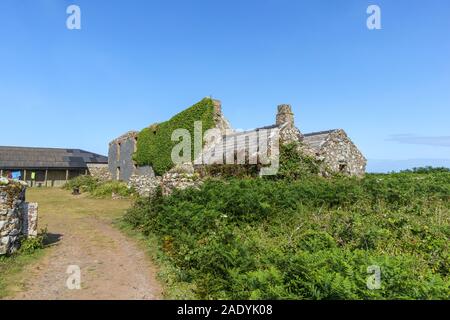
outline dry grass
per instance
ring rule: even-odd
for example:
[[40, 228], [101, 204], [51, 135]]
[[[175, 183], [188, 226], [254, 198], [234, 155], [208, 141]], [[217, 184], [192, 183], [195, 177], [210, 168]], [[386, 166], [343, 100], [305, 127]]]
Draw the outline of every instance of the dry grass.
[[87, 193], [77, 196], [73, 196], [69, 191], [57, 188], [34, 188], [27, 190], [27, 201], [32, 202], [38, 202], [39, 204], [40, 222], [45, 224], [55, 217], [63, 214], [67, 214], [73, 217], [83, 217], [87, 216], [110, 220], [120, 217], [126, 208], [128, 208], [130, 204], [130, 200], [124, 199], [120, 200], [102, 199], [91, 198]]
[[[57, 188], [31, 188], [27, 190], [26, 200], [29, 202], [37, 202], [39, 205], [39, 218], [38, 225], [39, 229], [47, 228], [51, 238], [58, 235], [52, 234], [53, 230], [58, 230], [62, 224], [67, 225], [67, 221], [70, 221], [69, 225], [76, 234], [81, 234], [99, 247], [109, 246], [113, 245], [107, 238], [93, 231], [94, 230], [89, 223], [90, 219], [85, 218], [94, 218], [109, 223], [120, 217], [130, 205], [130, 200], [95, 199], [86, 194], [78, 196], [73, 196], [69, 191]], [[22, 254], [18, 254], [11, 257], [0, 257], [0, 298], [4, 298], [12, 292], [22, 291], [24, 280], [27, 276], [26, 271], [27, 267], [42, 259], [50, 253], [52, 249], [51, 243], [44, 249], [28, 255]]]

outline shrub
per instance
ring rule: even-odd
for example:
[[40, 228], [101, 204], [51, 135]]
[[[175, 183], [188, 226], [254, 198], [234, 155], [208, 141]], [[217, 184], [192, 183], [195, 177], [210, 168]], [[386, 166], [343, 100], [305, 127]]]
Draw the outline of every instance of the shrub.
[[111, 197], [113, 194], [122, 197], [128, 197], [132, 195], [133, 193], [133, 189], [129, 187], [126, 183], [119, 181], [109, 181], [98, 184], [96, 188], [91, 191], [92, 196], [100, 198]]
[[70, 190], [74, 188], [79, 188], [81, 192], [86, 192], [90, 193], [94, 197], [103, 198], [110, 197], [114, 194], [121, 197], [128, 197], [134, 194], [134, 189], [129, 187], [125, 182], [119, 181], [100, 181], [96, 178], [89, 175], [83, 175], [72, 179], [67, 182], [64, 186], [65, 189]]
[[[314, 175], [302, 175], [301, 180], [285, 179], [231, 179], [223, 181], [207, 181], [198, 189], [177, 190], [171, 196], [162, 197], [160, 192], [152, 199], [139, 199], [124, 217], [126, 222], [146, 235], [157, 237], [165, 257], [176, 271], [179, 282], [192, 284], [196, 297], [204, 299], [447, 299], [450, 293], [450, 172], [432, 172], [424, 173], [409, 172], [381, 175], [368, 174], [362, 179], [339, 177], [327, 179]], [[381, 267], [381, 289], [371, 290], [367, 289], [368, 267], [374, 265]]]
[[75, 188], [79, 188], [81, 192], [92, 192], [99, 186], [100, 182], [99, 180], [90, 175], [80, 175], [70, 180], [64, 185], [64, 189], [71, 190]]
[[450, 172], [450, 168], [440, 167], [434, 167], [428, 166], [426, 167], [414, 167], [416, 168], [400, 171], [403, 173], [411, 173], [409, 172], [415, 173], [419, 173], [426, 174], [431, 173]]
[[23, 240], [22, 240], [20, 249], [19, 251], [20, 253], [31, 254], [37, 250], [42, 249], [44, 246], [44, 236], [40, 235], [39, 236], [32, 238], [30, 237]]
[[38, 250], [43, 249], [45, 245], [45, 242], [47, 238], [47, 228], [43, 228], [36, 237], [32, 237], [24, 238], [21, 241], [20, 245], [19, 254], [31, 254]]
[[279, 159], [280, 165], [276, 178], [281, 179], [297, 180], [306, 176], [316, 175], [320, 172], [320, 168], [321, 164], [315, 159], [302, 153], [297, 149], [301, 146], [299, 144], [294, 142], [289, 144], [280, 146], [280, 155]]

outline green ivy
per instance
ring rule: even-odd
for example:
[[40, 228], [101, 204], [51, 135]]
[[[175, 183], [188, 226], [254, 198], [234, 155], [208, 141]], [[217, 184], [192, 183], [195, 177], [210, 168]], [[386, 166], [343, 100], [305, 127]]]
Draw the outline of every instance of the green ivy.
[[[204, 98], [203, 100], [176, 115], [169, 120], [144, 129], [138, 134], [137, 149], [133, 159], [141, 166], [146, 165], [150, 165], [158, 175], [162, 175], [173, 167], [173, 163], [171, 157], [171, 153], [174, 146], [180, 142], [170, 140], [173, 131], [180, 128], [187, 129], [191, 135], [191, 141], [194, 141], [194, 121], [202, 121], [202, 128], [203, 132], [214, 127], [214, 104], [212, 99], [208, 98]], [[190, 144], [192, 149], [191, 154], [195, 158], [193, 147], [194, 143]]]
[[277, 179], [296, 180], [305, 177], [313, 175], [317, 175], [320, 171], [321, 163], [313, 157], [305, 155], [298, 150], [300, 144], [293, 142], [286, 145], [280, 145], [280, 156], [279, 160], [280, 164], [279, 170], [276, 176], [268, 176], [269, 179]]

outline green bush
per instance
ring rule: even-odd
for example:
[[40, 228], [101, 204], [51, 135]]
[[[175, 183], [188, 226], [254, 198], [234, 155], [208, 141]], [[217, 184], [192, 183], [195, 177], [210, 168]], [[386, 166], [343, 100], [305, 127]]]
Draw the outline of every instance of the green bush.
[[320, 171], [321, 163], [315, 159], [309, 156], [305, 155], [298, 151], [299, 143], [291, 143], [289, 144], [280, 146], [280, 155], [279, 159], [280, 165], [278, 173], [276, 176], [269, 176], [268, 178], [284, 179], [293, 180], [297, 180], [306, 176], [317, 175]]
[[110, 197], [114, 194], [121, 197], [128, 197], [132, 195], [133, 193], [133, 189], [127, 186], [127, 184], [123, 182], [119, 181], [107, 181], [109, 182], [104, 182], [99, 184], [95, 189], [91, 191], [91, 195], [95, 197], [101, 198]]
[[428, 166], [426, 167], [422, 167], [405, 170], [404, 170], [400, 172], [406, 173], [410, 172], [417, 173], [421, 173], [426, 174], [431, 173], [450, 172], [450, 168], [440, 167], [434, 167]]
[[[450, 173], [439, 171], [425, 174], [409, 172], [381, 175], [368, 174], [362, 179], [339, 177], [327, 179], [312, 175], [302, 175], [301, 180], [233, 179], [222, 181], [208, 181], [199, 189], [176, 190], [171, 196], [163, 197], [160, 192], [152, 199], [139, 199], [125, 216], [125, 222], [146, 235], [156, 236], [168, 262], [177, 270], [176, 275], [181, 283], [191, 283], [196, 297], [206, 299], [447, 299], [450, 294]], [[381, 289], [369, 290], [366, 285], [368, 276], [367, 267], [377, 264], [381, 269]]]
[[45, 243], [48, 235], [47, 228], [42, 228], [36, 237], [29, 237], [21, 236], [20, 241], [20, 247], [18, 251], [13, 254], [13, 256], [24, 255], [31, 255], [43, 248], [45, 247]]
[[21, 241], [21, 245], [19, 251], [20, 254], [31, 254], [38, 250], [42, 249], [44, 248], [44, 244], [46, 237], [47, 232], [48, 231], [44, 230], [36, 237], [31, 237], [25, 238]]
[[80, 192], [92, 192], [100, 185], [100, 181], [90, 175], [81, 175], [69, 180], [64, 186], [64, 189], [71, 190], [75, 188], [79, 188]]
[[151, 165], [157, 174], [161, 175], [173, 167], [173, 163], [171, 159], [171, 153], [174, 146], [180, 142], [170, 140], [174, 129], [186, 129], [191, 133], [192, 148], [191, 155], [194, 160], [194, 121], [202, 121], [202, 128], [203, 132], [214, 127], [214, 104], [212, 99], [206, 98], [201, 101], [176, 115], [169, 120], [144, 129], [138, 134], [137, 149], [134, 158], [138, 165]]
[[82, 175], [69, 180], [63, 187], [68, 190], [72, 190], [75, 188], [79, 188], [80, 192], [87, 192], [94, 197], [101, 198], [110, 197], [114, 194], [121, 197], [128, 197], [134, 194], [134, 189], [129, 187], [125, 182], [119, 181], [100, 181], [96, 178], [89, 175]]

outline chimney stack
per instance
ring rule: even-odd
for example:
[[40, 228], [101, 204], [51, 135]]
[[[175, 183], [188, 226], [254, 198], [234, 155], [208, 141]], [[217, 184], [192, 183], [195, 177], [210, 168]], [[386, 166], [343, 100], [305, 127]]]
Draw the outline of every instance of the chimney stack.
[[291, 106], [288, 104], [282, 104], [278, 106], [278, 112], [276, 118], [276, 126], [280, 126], [285, 124], [285, 128], [295, 128], [294, 119], [294, 115], [292, 111]]
[[214, 107], [214, 109], [215, 113], [219, 115], [222, 114], [222, 108], [221, 101], [216, 99], [212, 99]]
[[292, 111], [291, 106], [287, 104], [283, 104], [278, 106], [278, 112], [276, 118], [276, 125], [280, 127], [283, 126], [283, 128], [280, 132], [280, 140], [282, 144], [287, 144], [293, 142], [299, 142], [303, 140], [303, 136], [300, 131], [296, 126], [295, 128], [294, 119], [294, 115]]

